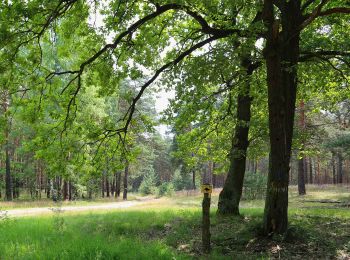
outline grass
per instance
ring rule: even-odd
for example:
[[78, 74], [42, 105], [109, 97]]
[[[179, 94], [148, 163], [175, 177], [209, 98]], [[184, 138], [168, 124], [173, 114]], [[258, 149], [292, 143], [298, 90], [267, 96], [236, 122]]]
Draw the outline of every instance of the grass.
[[[44, 198], [40, 200], [34, 200], [28, 197], [23, 198], [25, 199], [17, 199], [9, 202], [0, 200], [0, 209], [7, 210], [13, 209], [28, 208], [52, 207], [57, 207], [57, 205], [62, 206], [80, 206], [107, 203], [122, 201], [122, 198], [116, 198], [112, 197], [108, 198], [107, 197], [103, 198], [95, 198], [92, 200], [83, 200], [65, 201], [55, 202], [51, 199]], [[136, 194], [132, 193], [128, 194], [128, 201], [134, 200], [138, 200], [139, 196]]]
[[[184, 194], [175, 198], [165, 198], [142, 205], [136, 208], [104, 212], [62, 213], [58, 212], [51, 216], [27, 217], [16, 219], [5, 219], [0, 222], [0, 259], [185, 259], [200, 258], [207, 259], [201, 253], [201, 211], [200, 207], [201, 195], [195, 193], [188, 197]], [[331, 258], [348, 259], [350, 252], [350, 212], [348, 208], [338, 207], [336, 203], [326, 203], [328, 208], [320, 207], [318, 202], [301, 202], [307, 200], [322, 200], [326, 199], [343, 200], [349, 199], [349, 189], [337, 187], [329, 187], [319, 190], [314, 187], [309, 187], [309, 194], [305, 197], [294, 196], [295, 190], [291, 189], [291, 198], [289, 214], [290, 226], [288, 233], [284, 236], [275, 236], [271, 238], [266, 238], [260, 235], [263, 210], [261, 201], [252, 202], [244, 201], [241, 212], [244, 217], [218, 217], [215, 213], [216, 207], [212, 206], [211, 229], [213, 250], [209, 259], [266, 259], [271, 258], [294, 259], [320, 259]], [[213, 202], [217, 202], [217, 191], [213, 196]]]

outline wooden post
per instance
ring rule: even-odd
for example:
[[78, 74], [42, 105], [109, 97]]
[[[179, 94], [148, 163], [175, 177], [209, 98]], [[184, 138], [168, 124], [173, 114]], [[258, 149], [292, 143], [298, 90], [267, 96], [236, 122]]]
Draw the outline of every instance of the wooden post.
[[202, 242], [203, 252], [206, 254], [210, 253], [211, 249], [211, 245], [210, 222], [210, 209], [211, 199], [212, 185], [204, 184], [201, 190], [204, 194], [203, 200], [202, 203]]

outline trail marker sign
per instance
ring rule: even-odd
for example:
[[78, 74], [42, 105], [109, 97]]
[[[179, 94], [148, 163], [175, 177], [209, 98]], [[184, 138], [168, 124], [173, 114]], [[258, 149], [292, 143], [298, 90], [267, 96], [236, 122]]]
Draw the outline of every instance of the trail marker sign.
[[212, 186], [211, 184], [202, 184], [201, 187], [201, 192], [207, 194], [211, 194], [212, 192], [213, 187]]

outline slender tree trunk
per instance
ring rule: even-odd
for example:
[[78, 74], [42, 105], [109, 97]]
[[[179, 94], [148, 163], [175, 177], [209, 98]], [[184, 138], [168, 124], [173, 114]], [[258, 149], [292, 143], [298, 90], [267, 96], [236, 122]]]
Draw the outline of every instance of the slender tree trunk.
[[106, 195], [109, 199], [110, 195], [110, 185], [108, 176], [106, 176]]
[[305, 195], [306, 193], [304, 177], [305, 176], [304, 171], [304, 159], [302, 158], [300, 159], [298, 159], [298, 191], [299, 195]]
[[105, 177], [103, 172], [101, 182], [101, 195], [103, 199], [105, 196]]
[[[228, 214], [239, 215], [239, 205], [242, 194], [244, 174], [245, 174], [246, 162], [246, 154], [249, 143], [248, 139], [249, 127], [251, 116], [251, 105], [252, 99], [250, 96], [250, 83], [248, 78], [247, 81], [239, 92], [237, 99], [237, 122], [232, 140], [232, 144], [230, 154], [230, 168], [222, 191], [220, 192], [218, 206], [218, 213], [223, 215]], [[243, 59], [241, 63], [246, 70], [247, 78], [252, 75], [255, 68], [254, 67], [249, 59]]]
[[127, 164], [125, 168], [124, 174], [123, 187], [123, 200], [127, 200], [128, 184], [128, 178], [129, 168], [129, 164], [127, 161]]
[[5, 156], [6, 156], [5, 161], [5, 177], [6, 195], [6, 199], [7, 201], [11, 201], [13, 199], [12, 194], [12, 181], [11, 170], [10, 161], [11, 163], [10, 155], [10, 151], [8, 138], [9, 138], [8, 132], [6, 132], [6, 139]]
[[71, 181], [69, 181], [68, 186], [69, 184], [68, 193], [69, 194], [68, 197], [69, 201], [71, 201], [73, 198], [73, 185]]
[[308, 166], [307, 168], [308, 164], [308, 160], [305, 156], [304, 159], [304, 176], [305, 184], [308, 184], [309, 183], [308, 176]]
[[68, 183], [65, 179], [63, 182], [63, 200], [66, 200], [64, 201], [68, 200]]
[[192, 171], [192, 187], [194, 191], [196, 188], [196, 173], [194, 169]]
[[281, 1], [281, 20], [282, 30], [280, 30], [280, 21], [276, 19], [273, 0], [264, 0], [263, 19], [268, 29], [264, 54], [266, 62], [268, 93], [269, 121], [270, 148], [269, 171], [264, 214], [264, 230], [266, 234], [273, 233], [285, 233], [288, 226], [288, 191], [291, 150], [295, 109], [297, 82], [297, 65], [299, 57], [299, 29], [302, 19], [300, 8], [300, 0], [286, 1]]
[[[306, 168], [304, 166], [305, 162], [304, 161], [304, 156], [303, 154], [299, 154], [299, 157], [302, 157], [298, 159], [298, 191], [299, 195], [304, 195], [306, 194], [305, 181], [305, 172]], [[301, 101], [299, 107], [300, 111], [299, 112], [299, 129], [302, 133], [305, 129], [305, 105], [303, 101]], [[299, 153], [303, 151], [301, 150], [304, 150], [304, 143], [299, 151]]]
[[338, 183], [342, 184], [343, 182], [343, 169], [342, 171], [343, 165], [343, 158], [341, 154], [339, 152], [338, 154]]
[[332, 170], [333, 184], [336, 184], [337, 183], [336, 172], [335, 156], [334, 152], [333, 154], [332, 152], [332, 161], [331, 159], [332, 166]]
[[47, 180], [46, 195], [48, 199], [50, 198], [51, 188], [51, 181], [52, 180], [48, 179]]
[[116, 175], [117, 175], [116, 177], [117, 181], [116, 186], [116, 196], [119, 197], [120, 197], [121, 189], [121, 172], [117, 172]]
[[115, 183], [116, 179], [115, 181], [115, 176], [113, 176], [111, 186], [111, 197], [114, 197], [115, 191]]
[[312, 159], [313, 158], [309, 157], [309, 183], [312, 184], [313, 184], [313, 170], [312, 163]]

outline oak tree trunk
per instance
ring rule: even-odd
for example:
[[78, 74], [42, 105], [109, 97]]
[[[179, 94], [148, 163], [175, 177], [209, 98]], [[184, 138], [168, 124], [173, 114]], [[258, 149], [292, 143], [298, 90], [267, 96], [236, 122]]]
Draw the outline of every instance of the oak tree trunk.
[[299, 57], [299, 28], [302, 19], [299, 0], [287, 1], [283, 1], [279, 2], [280, 5], [282, 30], [280, 32], [280, 21], [275, 19], [274, 6], [274, 1], [270, 0], [265, 0], [263, 13], [264, 21], [268, 30], [266, 40], [266, 46], [264, 50], [264, 55], [266, 62], [268, 92], [270, 152], [268, 182], [264, 214], [264, 230], [266, 234], [273, 233], [283, 233], [287, 230], [288, 224], [288, 191], [291, 149], [295, 108], [297, 81], [297, 64]]
[[[249, 127], [251, 116], [251, 105], [252, 99], [250, 96], [250, 83], [248, 79], [240, 91], [237, 98], [237, 122], [232, 140], [232, 144], [230, 154], [230, 166], [227, 178], [226, 178], [223, 189], [220, 193], [218, 205], [218, 214], [226, 215], [227, 214], [239, 215], [239, 205], [242, 194], [244, 176], [246, 165], [246, 154], [249, 143], [248, 139]], [[242, 66], [246, 69], [247, 78], [252, 75], [255, 68], [254, 67], [249, 59], [242, 60]]]

